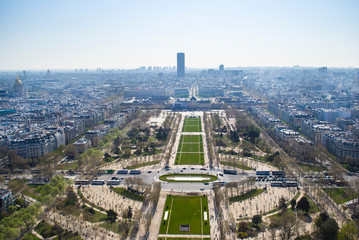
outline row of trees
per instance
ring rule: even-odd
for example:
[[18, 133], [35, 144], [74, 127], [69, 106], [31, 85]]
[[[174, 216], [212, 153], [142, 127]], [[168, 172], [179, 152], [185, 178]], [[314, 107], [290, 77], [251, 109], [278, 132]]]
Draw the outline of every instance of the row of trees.
[[24, 233], [29, 230], [31, 226], [35, 223], [37, 218], [41, 212], [41, 204], [37, 203], [25, 208], [21, 208], [20, 210], [13, 212], [10, 216], [3, 218], [0, 222], [0, 239], [7, 239], [11, 240], [13, 239], [17, 239]]

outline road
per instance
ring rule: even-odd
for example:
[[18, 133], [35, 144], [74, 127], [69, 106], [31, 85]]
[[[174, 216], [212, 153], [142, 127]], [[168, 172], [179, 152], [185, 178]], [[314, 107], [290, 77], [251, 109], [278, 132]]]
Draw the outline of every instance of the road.
[[159, 177], [166, 174], [171, 174], [175, 173], [180, 174], [206, 174], [218, 176], [218, 180], [213, 182], [238, 182], [244, 179], [255, 175], [255, 171], [244, 171], [236, 174], [238, 175], [223, 174], [223, 170], [215, 169], [201, 170], [200, 167], [177, 167], [166, 170], [162, 168], [154, 168], [140, 174], [133, 175], [127, 174], [117, 174], [117, 170], [112, 174], [105, 174], [101, 175], [96, 179], [103, 180], [108, 180], [113, 177], [122, 178], [137, 177], [142, 179], [144, 183], [148, 184], [152, 184], [154, 182], [162, 182], [162, 190], [174, 191], [183, 192], [204, 191], [211, 190], [213, 185], [212, 181], [208, 186], [203, 183], [195, 182], [166, 182], [159, 180]]

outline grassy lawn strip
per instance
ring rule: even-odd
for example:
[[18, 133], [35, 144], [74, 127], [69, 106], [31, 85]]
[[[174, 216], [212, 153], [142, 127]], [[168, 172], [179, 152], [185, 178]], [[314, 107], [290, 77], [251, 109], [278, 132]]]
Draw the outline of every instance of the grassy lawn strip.
[[256, 160], [259, 160], [264, 162], [268, 162], [264, 156], [261, 156], [253, 155], [250, 157]]
[[184, 126], [183, 124], [182, 132], [201, 132], [201, 123], [200, 118], [186, 118], [184, 121]]
[[127, 167], [127, 169], [134, 169], [147, 166], [159, 164], [160, 161], [150, 161], [152, 162], [147, 162], [143, 163], [135, 164]]
[[202, 163], [201, 155], [203, 155], [203, 153], [177, 153], [177, 154], [179, 157], [179, 163], [177, 164], [182, 164], [180, 165], [187, 164], [187, 165], [192, 164], [201, 165]]
[[120, 234], [120, 235], [124, 233], [124, 225], [129, 225], [128, 226], [128, 228], [130, 227], [131, 223], [127, 222], [127, 224], [124, 221], [120, 222], [115, 222], [111, 224], [111, 223], [107, 221], [108, 222], [101, 223], [99, 226], [104, 228], [115, 233]]
[[[314, 214], [321, 211], [320, 210], [318, 207], [313, 201], [307, 194], [303, 195], [308, 199], [310, 205], [310, 209], [308, 213], [309, 214]], [[297, 201], [298, 203], [298, 200]]]
[[318, 165], [310, 164], [303, 163], [299, 163], [300, 168], [304, 171], [306, 172], [315, 171], [313, 172], [318, 172], [323, 170], [327, 170], [327, 168], [326, 167], [322, 167]]
[[185, 143], [180, 145], [182, 146], [181, 152], [200, 152], [200, 143]]
[[340, 204], [341, 204], [354, 199], [358, 197], [358, 194], [353, 191], [353, 189], [349, 188], [323, 188], [323, 189], [327, 195], [333, 199], [335, 203]]
[[200, 139], [201, 135], [182, 135], [181, 140], [181, 142], [188, 143], [196, 143], [200, 142]]
[[144, 196], [139, 195], [134, 193], [132, 193], [123, 188], [113, 188], [114, 192], [115, 192], [120, 195], [133, 200], [143, 202], [144, 200]]
[[253, 189], [248, 192], [244, 193], [244, 194], [233, 197], [230, 198], [229, 201], [232, 202], [242, 201], [247, 199], [252, 198], [264, 192], [264, 189]]
[[84, 212], [83, 216], [85, 221], [91, 222], [93, 223], [106, 221], [107, 219], [107, 215], [95, 210], [94, 210], [92, 214], [90, 208], [86, 206], [83, 210], [84, 210]]
[[[169, 195], [166, 200], [164, 212], [162, 216], [160, 231], [160, 234], [199, 234], [210, 235], [210, 228], [209, 221], [204, 221], [204, 212], [207, 212], [207, 216], [209, 217], [208, 210], [208, 203], [207, 196], [203, 195], [195, 196], [181, 196]], [[190, 232], [181, 232], [179, 228], [183, 224], [190, 225]], [[167, 210], [168, 212], [168, 219], [164, 221], [164, 215]]]
[[[210, 182], [215, 181], [219, 178], [217, 176], [204, 174], [166, 174], [168, 175], [163, 175], [159, 177], [160, 180], [170, 182]], [[211, 179], [207, 180], [203, 180], [199, 181], [193, 180], [172, 180], [167, 178], [172, 177], [177, 177], [175, 176], [186, 177], [208, 177]]]
[[184, 125], [183, 132], [201, 132], [201, 127], [198, 125], [186, 125], [185, 127]]
[[248, 166], [237, 163], [235, 163], [224, 161], [220, 161], [220, 164], [234, 167], [239, 168], [245, 170], [253, 170], [253, 168], [248, 167]]
[[61, 164], [57, 164], [55, 168], [57, 169], [55, 170], [74, 170], [78, 169], [79, 165], [78, 161], [74, 161], [70, 162]]

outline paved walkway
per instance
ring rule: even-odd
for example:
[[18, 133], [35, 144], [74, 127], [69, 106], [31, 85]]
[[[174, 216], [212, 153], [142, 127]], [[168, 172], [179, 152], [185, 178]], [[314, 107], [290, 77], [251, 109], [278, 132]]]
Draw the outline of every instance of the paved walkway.
[[164, 209], [167, 193], [168, 192], [161, 191], [155, 214], [154, 215], [152, 219], [150, 228], [149, 229], [150, 234], [148, 239], [151, 240], [156, 240], [158, 239], [158, 235], [161, 223], [162, 215]]

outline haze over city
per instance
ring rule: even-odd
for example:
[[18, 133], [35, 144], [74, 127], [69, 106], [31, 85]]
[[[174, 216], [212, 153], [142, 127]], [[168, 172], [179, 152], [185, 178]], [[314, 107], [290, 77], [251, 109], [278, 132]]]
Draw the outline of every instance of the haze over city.
[[1, 1], [0, 2], [0, 70], [42, 69], [109, 68], [129, 69], [144, 66], [176, 66], [173, 56], [174, 52], [186, 52], [188, 57], [186, 66], [190, 68], [207, 68], [216, 67], [219, 62], [229, 67], [262, 66], [298, 66], [359, 67], [359, 28], [358, 1], [178, 1], [67, 1]]

